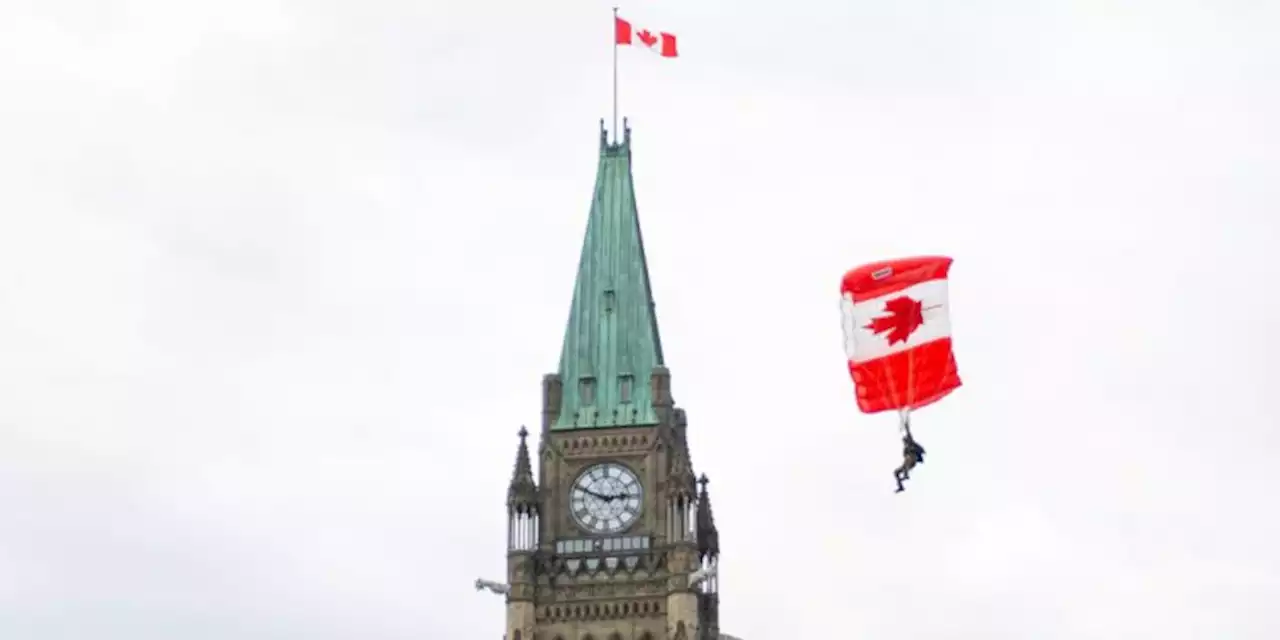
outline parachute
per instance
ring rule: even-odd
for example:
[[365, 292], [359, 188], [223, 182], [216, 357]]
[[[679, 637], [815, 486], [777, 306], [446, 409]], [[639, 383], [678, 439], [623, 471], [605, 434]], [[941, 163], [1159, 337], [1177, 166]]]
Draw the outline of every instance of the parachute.
[[937, 402], [962, 385], [952, 347], [948, 294], [948, 276], [952, 258], [939, 256], [924, 256], [881, 261], [857, 267], [844, 274], [841, 287], [843, 324], [849, 371], [855, 385], [858, 408], [866, 414], [893, 410], [899, 413], [902, 428], [909, 436], [909, 418], [912, 411]]

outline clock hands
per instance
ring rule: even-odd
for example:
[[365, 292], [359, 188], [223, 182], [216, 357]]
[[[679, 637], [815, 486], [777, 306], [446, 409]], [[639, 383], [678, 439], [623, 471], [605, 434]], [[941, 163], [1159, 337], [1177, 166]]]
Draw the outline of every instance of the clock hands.
[[610, 496], [603, 495], [586, 488], [581, 488], [582, 491], [588, 495], [592, 496], [599, 499], [605, 500], [609, 500]]
[[589, 489], [583, 488], [580, 487], [583, 492], [596, 498], [611, 502], [623, 498], [631, 497], [630, 494], [624, 491], [610, 495], [606, 495], [598, 493]]

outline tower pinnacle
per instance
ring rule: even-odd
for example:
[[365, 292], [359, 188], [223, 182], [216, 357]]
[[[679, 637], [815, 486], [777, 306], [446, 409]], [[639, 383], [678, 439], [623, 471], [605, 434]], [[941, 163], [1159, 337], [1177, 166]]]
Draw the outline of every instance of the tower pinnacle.
[[526, 512], [537, 508], [537, 487], [532, 472], [532, 467], [528, 450], [527, 441], [528, 431], [523, 425], [518, 433], [520, 440], [512, 476], [508, 491], [508, 505], [512, 510]]
[[707, 486], [710, 482], [705, 473], [697, 480], [701, 490], [699, 495], [696, 520], [697, 542], [700, 556], [704, 558], [708, 556], [717, 556], [719, 552], [719, 539]]

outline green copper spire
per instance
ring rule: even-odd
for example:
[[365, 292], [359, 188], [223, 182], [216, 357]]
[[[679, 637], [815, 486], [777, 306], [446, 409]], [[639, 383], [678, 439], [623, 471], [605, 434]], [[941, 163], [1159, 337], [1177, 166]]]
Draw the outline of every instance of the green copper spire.
[[560, 412], [551, 429], [561, 430], [659, 424], [650, 386], [650, 373], [664, 363], [636, 206], [631, 168], [630, 129], [624, 125], [623, 142], [609, 143], [602, 122], [600, 155], [591, 209], [576, 279], [572, 305], [563, 344], [559, 373], [563, 388]]

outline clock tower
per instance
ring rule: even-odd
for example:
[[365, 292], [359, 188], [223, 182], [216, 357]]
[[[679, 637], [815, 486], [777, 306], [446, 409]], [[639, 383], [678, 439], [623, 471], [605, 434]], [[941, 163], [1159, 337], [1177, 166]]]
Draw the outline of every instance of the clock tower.
[[610, 142], [602, 121], [597, 177], [558, 369], [543, 378], [541, 427], [536, 447], [537, 469], [532, 464], [527, 430], [522, 429], [507, 501], [509, 517], [507, 584], [478, 583], [506, 596], [506, 640], [719, 640], [717, 567], [719, 548], [706, 479], [695, 475], [687, 440], [688, 416], [674, 401], [671, 376], [662, 349], [633, 188], [630, 129], [624, 125], [623, 140]]

